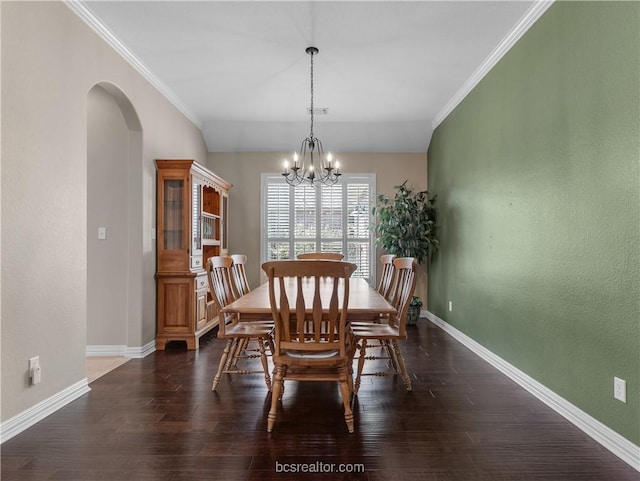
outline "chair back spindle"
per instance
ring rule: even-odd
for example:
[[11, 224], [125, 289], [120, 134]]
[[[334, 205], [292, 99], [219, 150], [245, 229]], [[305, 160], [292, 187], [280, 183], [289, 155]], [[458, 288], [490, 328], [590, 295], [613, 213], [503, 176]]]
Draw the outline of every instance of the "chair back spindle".
[[396, 255], [389, 254], [380, 256], [380, 260], [382, 267], [382, 272], [380, 280], [377, 289], [380, 294], [388, 300], [389, 300], [392, 291], [394, 276], [394, 270], [393, 261]]

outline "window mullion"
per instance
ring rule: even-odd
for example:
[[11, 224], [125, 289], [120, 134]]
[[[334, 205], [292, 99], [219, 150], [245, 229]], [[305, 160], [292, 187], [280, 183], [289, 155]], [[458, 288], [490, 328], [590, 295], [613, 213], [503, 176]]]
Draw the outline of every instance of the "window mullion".
[[347, 240], [349, 237], [349, 199], [347, 199], [348, 194], [347, 189], [347, 184], [346, 182], [339, 186], [342, 190], [342, 252], [347, 253]]
[[316, 224], [316, 229], [315, 244], [316, 246], [315, 251], [320, 253], [321, 249], [322, 235], [322, 230], [321, 217], [323, 204], [322, 187], [316, 187], [316, 210], [315, 214]]
[[296, 237], [296, 232], [295, 228], [296, 222], [296, 189], [293, 187], [289, 187], [289, 255], [292, 256], [295, 251]]

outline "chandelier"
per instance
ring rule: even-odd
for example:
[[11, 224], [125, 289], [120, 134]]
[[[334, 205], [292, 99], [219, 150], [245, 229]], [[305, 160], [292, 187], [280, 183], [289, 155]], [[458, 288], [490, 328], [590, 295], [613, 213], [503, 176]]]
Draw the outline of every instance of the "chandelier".
[[325, 155], [323, 149], [322, 142], [314, 134], [313, 128], [314, 120], [314, 105], [313, 58], [320, 51], [315, 47], [307, 47], [305, 52], [311, 56], [311, 67], [310, 71], [311, 85], [311, 97], [310, 110], [311, 124], [309, 136], [302, 141], [299, 152], [294, 152], [291, 165], [287, 158], [284, 162], [284, 171], [282, 174], [289, 185], [298, 185], [302, 183], [307, 183], [311, 185], [332, 185], [336, 183], [341, 175], [339, 171], [339, 161], [334, 160], [330, 152]]

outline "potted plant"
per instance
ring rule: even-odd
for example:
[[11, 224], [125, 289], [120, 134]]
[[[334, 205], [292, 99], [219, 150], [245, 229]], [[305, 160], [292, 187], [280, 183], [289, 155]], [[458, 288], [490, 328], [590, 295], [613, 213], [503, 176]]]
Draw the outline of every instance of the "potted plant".
[[[378, 195], [376, 203], [372, 210], [377, 220], [374, 230], [377, 235], [375, 244], [382, 247], [389, 253], [401, 257], [414, 257], [419, 265], [428, 260], [439, 247], [435, 229], [435, 208], [436, 196], [429, 196], [428, 191], [415, 192], [406, 186], [406, 181], [400, 185], [394, 186], [396, 192], [393, 198], [383, 195]], [[407, 324], [416, 324], [422, 304], [418, 296], [414, 296], [411, 301], [407, 318]]]

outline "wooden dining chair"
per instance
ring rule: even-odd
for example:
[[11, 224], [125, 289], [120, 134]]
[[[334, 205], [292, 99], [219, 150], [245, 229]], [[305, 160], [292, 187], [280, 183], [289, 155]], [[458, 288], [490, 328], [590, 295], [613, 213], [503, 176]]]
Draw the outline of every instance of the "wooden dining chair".
[[307, 259], [316, 260], [332, 260], [339, 261], [343, 260], [344, 256], [343, 254], [339, 253], [317, 252], [312, 253], [307, 253], [299, 254], [296, 258], [303, 260]]
[[355, 264], [343, 262], [328, 262], [320, 260], [286, 260], [263, 263], [262, 267], [268, 277], [270, 302], [275, 325], [273, 362], [275, 366], [271, 406], [268, 416], [267, 431], [271, 432], [276, 421], [278, 406], [286, 380], [311, 381], [336, 381], [339, 385], [344, 407], [344, 417], [349, 432], [354, 432], [354, 421], [350, 403], [351, 386], [350, 359], [347, 343], [348, 334], [347, 315], [349, 292], [349, 278], [357, 268]]
[[[271, 380], [265, 347], [265, 342], [269, 344], [273, 329], [273, 324], [257, 321], [243, 321], [234, 314], [226, 314], [219, 312], [218, 338], [227, 340], [212, 386], [212, 390], [216, 389], [223, 374], [238, 374], [263, 373], [268, 390], [271, 391]], [[211, 293], [221, 309], [236, 299], [237, 295], [233, 287], [231, 268], [233, 263], [232, 258], [227, 256], [215, 256], [208, 259], [206, 265]], [[237, 365], [238, 358], [257, 358], [261, 360], [263, 370], [239, 369]], [[258, 345], [258, 354], [245, 353], [244, 348], [246, 341], [255, 340]]]
[[[415, 289], [417, 261], [411, 257], [393, 259], [395, 274], [394, 288], [391, 302], [396, 309], [397, 313], [381, 319], [380, 322], [363, 322], [353, 323], [351, 327], [355, 344], [359, 349], [358, 367], [354, 389], [354, 395], [358, 392], [361, 382], [361, 378], [366, 375], [379, 376], [394, 375], [400, 373], [407, 390], [412, 391], [411, 382], [406, 369], [404, 359], [398, 345], [398, 340], [406, 340], [406, 314]], [[363, 372], [365, 360], [389, 359], [391, 369], [367, 373]], [[375, 355], [367, 353], [367, 349], [373, 340], [377, 341], [383, 345], [385, 354], [381, 355]]]
[[[393, 262], [396, 256], [392, 254], [385, 254], [380, 257], [380, 261], [382, 268], [381, 277], [377, 287], [377, 291], [390, 302], [392, 302], [393, 290], [395, 278], [395, 270]], [[380, 341], [376, 343], [368, 342], [368, 347], [379, 347], [387, 352], [386, 357], [388, 357], [392, 363], [394, 369], [397, 369], [395, 358], [392, 351], [392, 347], [390, 343], [386, 341]], [[357, 326], [363, 323], [362, 321], [356, 321], [351, 323], [352, 327]], [[386, 319], [388, 315], [384, 315], [380, 318]]]
[[[233, 262], [231, 269], [232, 278], [238, 297], [245, 295], [251, 290], [247, 281], [245, 266], [247, 259], [247, 255], [235, 254], [230, 256]], [[236, 364], [239, 358], [243, 357], [241, 353], [244, 351], [251, 351], [256, 352], [256, 348], [249, 348], [250, 338], [243, 338], [237, 345], [233, 355], [232, 364]], [[273, 327], [273, 321], [269, 318], [257, 322], [267, 323], [271, 327]], [[267, 343], [270, 348], [269, 353], [273, 352], [272, 338], [268, 338]]]
[[230, 256], [233, 262], [231, 269], [232, 275], [234, 281], [234, 285], [239, 297], [249, 292], [250, 290], [246, 275], [245, 266], [247, 259], [247, 255], [235, 254]]

